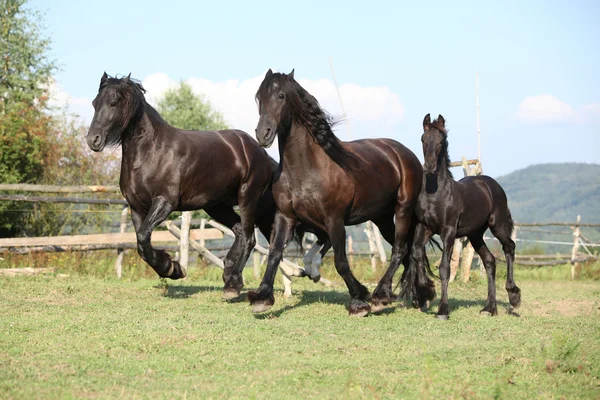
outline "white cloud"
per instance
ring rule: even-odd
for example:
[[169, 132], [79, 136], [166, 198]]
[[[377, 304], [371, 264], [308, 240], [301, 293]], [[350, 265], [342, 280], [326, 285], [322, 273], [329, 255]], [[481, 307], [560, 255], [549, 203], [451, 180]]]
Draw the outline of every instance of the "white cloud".
[[531, 123], [564, 122], [572, 122], [577, 120], [578, 116], [574, 109], [569, 105], [550, 95], [540, 95], [536, 96], [528, 96], [522, 101], [517, 112], [517, 118], [523, 121]]
[[60, 86], [56, 81], [52, 81], [49, 86], [49, 106], [64, 110], [69, 114], [78, 116], [87, 123], [91, 122], [94, 110], [91, 104], [92, 100], [86, 97], [73, 97]]
[[[404, 108], [397, 94], [391, 91], [390, 87], [369, 87], [352, 84], [342, 84], [339, 89], [347, 116], [347, 124], [341, 125], [336, 132], [345, 139], [347, 125], [360, 124], [366, 122], [371, 123], [372, 131], [381, 134], [381, 130], [388, 130], [401, 122], [404, 115]], [[253, 136], [258, 119], [258, 112], [254, 97], [263, 77], [259, 76], [245, 80], [231, 80], [216, 82], [201, 78], [191, 78], [185, 81], [190, 84], [195, 93], [203, 93], [216, 109], [222, 113], [230, 126], [246, 131]], [[342, 115], [337, 93], [333, 81], [326, 79], [310, 80], [300, 79], [299, 83], [308, 91], [316, 97], [322, 107], [334, 115]], [[142, 82], [147, 91], [147, 100], [155, 104], [166, 90], [177, 86], [177, 82], [161, 72], [146, 77]], [[360, 133], [361, 137], [370, 136], [366, 134]]]

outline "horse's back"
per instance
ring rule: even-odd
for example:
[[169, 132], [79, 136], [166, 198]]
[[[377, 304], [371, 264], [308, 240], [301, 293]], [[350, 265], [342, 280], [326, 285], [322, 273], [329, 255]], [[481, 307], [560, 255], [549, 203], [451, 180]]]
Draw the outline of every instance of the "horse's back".
[[458, 181], [457, 185], [460, 189], [465, 209], [476, 213], [483, 212], [487, 213], [489, 222], [492, 223], [499, 218], [503, 219], [510, 215], [508, 207], [507, 197], [505, 192], [499, 183], [491, 177], [483, 175], [477, 176], [469, 176]]

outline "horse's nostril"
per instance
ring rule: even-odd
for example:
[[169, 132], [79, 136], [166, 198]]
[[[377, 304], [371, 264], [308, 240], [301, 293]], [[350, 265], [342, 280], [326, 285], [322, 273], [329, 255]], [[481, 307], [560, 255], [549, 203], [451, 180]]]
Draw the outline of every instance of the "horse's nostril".
[[267, 135], [270, 134], [271, 130], [271, 128], [267, 128], [266, 133]]
[[94, 145], [97, 146], [100, 144], [101, 140], [101, 139], [100, 135], [96, 135], [93, 142]]

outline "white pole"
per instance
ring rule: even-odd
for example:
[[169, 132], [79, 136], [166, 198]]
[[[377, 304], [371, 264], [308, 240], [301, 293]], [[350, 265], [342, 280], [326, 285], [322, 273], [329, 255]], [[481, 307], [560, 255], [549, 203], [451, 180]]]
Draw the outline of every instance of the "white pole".
[[478, 158], [481, 165], [481, 151], [480, 130], [480, 116], [479, 93], [479, 79], [478, 72], [476, 69], [476, 118], [477, 140], [477, 144]]
[[329, 60], [333, 79], [336, 89], [341, 108], [344, 120], [347, 126], [348, 138], [348, 140], [351, 140], [351, 137], [350, 124], [347, 118], [347, 117], [343, 104], [341, 96], [337, 82], [335, 76], [331, 57]]

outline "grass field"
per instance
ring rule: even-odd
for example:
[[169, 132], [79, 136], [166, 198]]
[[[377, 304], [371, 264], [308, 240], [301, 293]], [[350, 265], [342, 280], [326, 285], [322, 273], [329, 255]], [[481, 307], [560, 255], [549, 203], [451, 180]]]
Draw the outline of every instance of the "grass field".
[[[0, 398], [354, 398], [600, 398], [600, 281], [589, 280], [570, 282], [567, 267], [545, 272], [517, 272], [517, 282], [524, 295], [519, 317], [509, 315], [502, 277], [499, 281], [499, 317], [479, 317], [487, 287], [478, 279], [468, 284], [451, 283], [451, 320], [438, 321], [430, 314], [400, 307], [360, 319], [347, 317], [345, 306], [349, 298], [344, 287], [326, 288], [303, 279], [294, 281], [294, 297], [286, 301], [278, 290], [274, 309], [262, 315], [252, 315], [246, 302], [225, 303], [220, 300], [221, 283], [217, 269], [196, 268], [185, 281], [164, 281], [146, 277], [120, 281], [72, 271], [66, 276], [56, 274], [48, 276], [0, 278]], [[248, 274], [246, 287], [253, 288], [259, 283]], [[328, 277], [341, 281], [327, 268]]]

